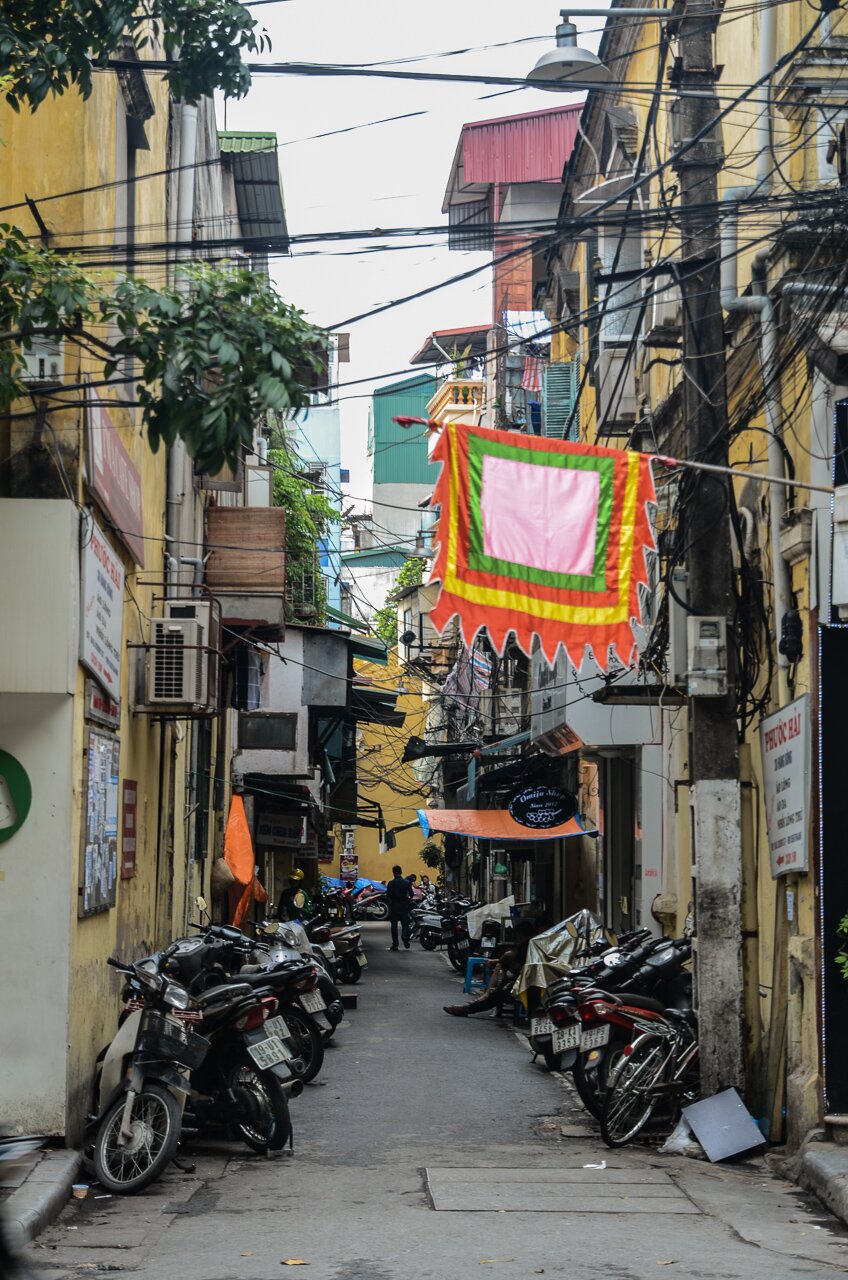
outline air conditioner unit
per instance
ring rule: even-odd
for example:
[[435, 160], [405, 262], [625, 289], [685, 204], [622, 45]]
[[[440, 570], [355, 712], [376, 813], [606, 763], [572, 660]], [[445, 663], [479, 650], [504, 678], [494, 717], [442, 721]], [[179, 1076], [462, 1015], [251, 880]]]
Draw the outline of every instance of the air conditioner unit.
[[49, 385], [61, 385], [64, 371], [64, 343], [60, 340], [51, 340], [36, 335], [29, 350], [21, 349], [21, 355], [24, 365], [24, 369], [21, 375], [23, 381], [30, 383], [37, 383]]
[[597, 361], [597, 373], [599, 433], [612, 433], [617, 428], [630, 428], [636, 420], [637, 412], [633, 355], [626, 348], [605, 347], [600, 350]]
[[683, 308], [681, 292], [678, 285], [671, 284], [668, 278], [659, 277], [654, 280], [653, 286], [654, 290], [651, 320], [651, 329], [667, 329], [678, 330], [682, 328], [683, 316]]
[[147, 703], [152, 706], [175, 707], [197, 711], [214, 709], [217, 693], [214, 675], [218, 665], [213, 661], [211, 673], [209, 648], [217, 648], [217, 640], [213, 633], [213, 611], [210, 602], [170, 600], [165, 602], [165, 616], [151, 619], [151, 643], [148, 655], [147, 684]]

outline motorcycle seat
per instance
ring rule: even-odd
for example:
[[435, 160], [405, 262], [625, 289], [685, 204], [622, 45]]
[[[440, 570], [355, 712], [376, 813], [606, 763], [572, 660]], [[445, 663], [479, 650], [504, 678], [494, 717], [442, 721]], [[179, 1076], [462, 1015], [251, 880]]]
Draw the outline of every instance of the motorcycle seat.
[[661, 1014], [666, 1014], [666, 1006], [662, 1003], [650, 997], [638, 995], [632, 995], [629, 993], [620, 993], [620, 998], [623, 1004], [632, 1008], [640, 1009]]
[[240, 973], [239, 979], [253, 988], [262, 987], [276, 987], [288, 985], [293, 981], [305, 976], [309, 966], [297, 965], [287, 969], [265, 970], [254, 973]]
[[245, 980], [237, 983], [231, 983], [213, 987], [195, 997], [197, 1005], [203, 1010], [209, 1009], [218, 1004], [229, 1003], [244, 998], [252, 993], [251, 988]]

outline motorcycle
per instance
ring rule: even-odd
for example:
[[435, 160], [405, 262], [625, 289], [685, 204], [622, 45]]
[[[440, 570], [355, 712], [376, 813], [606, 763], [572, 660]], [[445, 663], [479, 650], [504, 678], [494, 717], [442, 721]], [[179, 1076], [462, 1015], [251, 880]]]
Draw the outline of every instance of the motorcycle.
[[607, 1090], [616, 1063], [636, 1032], [652, 1021], [666, 1022], [669, 1009], [676, 1015], [691, 1016], [691, 976], [685, 968], [691, 955], [691, 940], [685, 939], [655, 939], [634, 947], [613, 965], [606, 965], [598, 972], [563, 980], [550, 989], [546, 1010], [553, 1023], [556, 1037], [551, 1048], [571, 1055], [560, 1060], [559, 1069], [571, 1070], [577, 1092], [589, 1112], [600, 1120]]
[[389, 909], [384, 890], [377, 889], [373, 886], [366, 886], [358, 892], [353, 895], [353, 911], [354, 919], [358, 921], [386, 921], [389, 917]]
[[299, 957], [265, 968], [252, 962], [257, 951], [266, 956], [270, 949], [266, 943], [251, 939], [235, 926], [196, 923], [192, 926], [202, 930], [202, 936], [179, 939], [161, 954], [164, 972], [176, 972], [195, 996], [207, 989], [236, 981], [249, 986], [256, 992], [272, 995], [277, 999], [292, 1042], [291, 1068], [296, 1077], [307, 1083], [317, 1075], [323, 1063], [324, 1053], [322, 1032], [313, 1015], [325, 1010], [325, 1002], [316, 989], [319, 977], [317, 967]]
[[187, 1016], [190, 998], [186, 988], [160, 974], [155, 966], [135, 964], [127, 966], [112, 956], [107, 962], [125, 976], [124, 999], [129, 1007], [114, 1038], [100, 1056], [94, 1110], [87, 1127], [96, 1176], [107, 1191], [122, 1194], [140, 1191], [159, 1178], [175, 1155], [180, 1138], [185, 1102], [191, 1091], [190, 1074], [202, 1065], [210, 1043], [187, 1025], [196, 1015]]
[[309, 1011], [319, 1027], [325, 1041], [331, 1039], [345, 1014], [341, 994], [335, 984], [336, 964], [331, 963], [332, 975], [320, 963], [330, 951], [335, 955], [333, 942], [314, 939], [311, 944], [301, 924], [266, 922], [255, 926], [256, 936], [270, 947], [266, 954], [257, 949], [252, 958], [260, 972], [270, 971], [283, 964], [299, 963], [302, 959], [315, 960], [319, 965], [315, 993], [301, 993], [301, 1000], [305, 999], [307, 994], [320, 996], [323, 1006], [319, 1008], [316, 1000], [312, 999]]

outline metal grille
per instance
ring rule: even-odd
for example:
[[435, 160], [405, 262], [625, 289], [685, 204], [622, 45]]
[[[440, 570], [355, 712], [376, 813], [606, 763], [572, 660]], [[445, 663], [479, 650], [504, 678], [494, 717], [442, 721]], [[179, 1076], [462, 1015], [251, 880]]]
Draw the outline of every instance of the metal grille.
[[184, 683], [186, 672], [186, 633], [182, 626], [173, 623], [160, 621], [155, 624], [154, 672], [153, 689], [156, 700], [185, 701]]
[[476, 250], [487, 251], [493, 248], [492, 212], [489, 196], [484, 199], [449, 205], [449, 221], [448, 248], [454, 250]]

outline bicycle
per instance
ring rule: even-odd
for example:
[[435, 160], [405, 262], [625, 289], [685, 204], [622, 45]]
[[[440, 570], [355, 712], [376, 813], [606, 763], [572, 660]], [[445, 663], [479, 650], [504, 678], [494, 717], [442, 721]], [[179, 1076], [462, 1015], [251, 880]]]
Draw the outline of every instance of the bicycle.
[[676, 1122], [683, 1106], [697, 1100], [699, 1093], [698, 1065], [699, 1049], [694, 1029], [687, 1015], [668, 1009], [666, 1025], [652, 1027], [634, 1040], [623, 1052], [613, 1069], [601, 1116], [601, 1131], [604, 1142], [613, 1148], [625, 1145], [638, 1135], [651, 1119], [660, 1103], [670, 1103], [670, 1129]]

